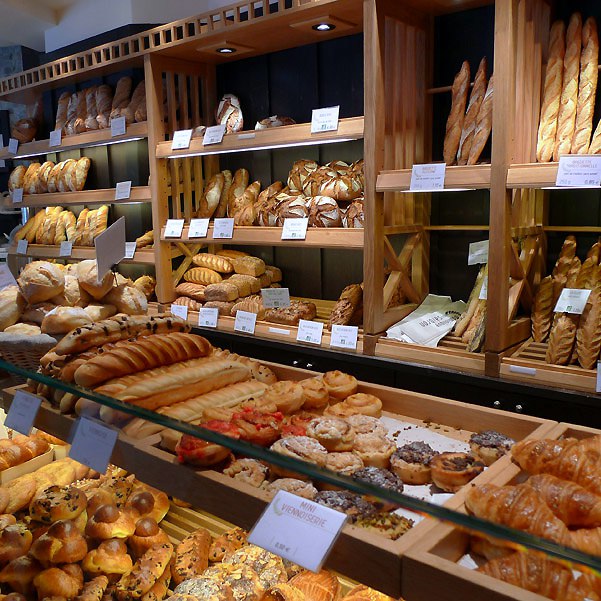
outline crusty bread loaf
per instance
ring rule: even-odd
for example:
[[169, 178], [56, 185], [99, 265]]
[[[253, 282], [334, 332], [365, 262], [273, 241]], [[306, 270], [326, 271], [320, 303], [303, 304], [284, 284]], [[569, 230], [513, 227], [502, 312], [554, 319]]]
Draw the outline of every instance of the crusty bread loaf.
[[481, 61], [475, 78], [466, 113], [458, 149], [457, 160], [457, 165], [466, 165], [468, 160], [474, 137], [478, 115], [487, 90], [487, 61], [485, 56]]
[[91, 303], [84, 307], [83, 307], [85, 312], [87, 313], [92, 321], [99, 321], [113, 316], [117, 313], [117, 309], [114, 305], [106, 304], [95, 303]]
[[17, 323], [25, 307], [25, 300], [17, 286], [10, 286], [0, 290], [0, 331], [4, 331], [4, 329]]
[[443, 155], [446, 165], [452, 165], [455, 161], [456, 157], [464, 122], [468, 93], [470, 85], [470, 67], [468, 62], [464, 61], [459, 72], [455, 77], [452, 88], [452, 103], [451, 108], [447, 122], [444, 143]]
[[63, 291], [64, 287], [64, 274], [56, 265], [43, 261], [35, 261], [25, 266], [17, 281], [19, 285], [21, 292], [29, 304], [39, 303], [50, 299]]
[[111, 289], [113, 285], [113, 275], [110, 271], [104, 275], [101, 282], [98, 282], [98, 276], [96, 260], [91, 259], [82, 261], [77, 265], [77, 278], [82, 288], [96, 300], [101, 300]]
[[556, 313], [551, 329], [546, 355], [546, 362], [551, 364], [560, 365], [567, 365], [570, 361], [576, 339], [578, 324], [580, 316], [564, 313]]
[[582, 18], [580, 13], [573, 13], [570, 19], [566, 37], [566, 50], [564, 58], [563, 85], [559, 109], [558, 122], [553, 157], [555, 161], [559, 160], [560, 155], [570, 153], [575, 126], [578, 96], [578, 85], [580, 69], [580, 63], [582, 40]]
[[580, 318], [576, 338], [576, 350], [579, 364], [585, 369], [594, 369], [601, 350], [601, 289], [597, 287], [591, 291], [591, 292], [583, 313]]
[[94, 238], [95, 238], [105, 231], [107, 228], [109, 209], [109, 205], [103, 205], [97, 209], [95, 227], [94, 234]]
[[351, 284], [343, 289], [339, 298], [333, 308], [328, 321], [328, 326], [330, 329], [332, 325], [346, 325], [350, 324], [353, 315], [358, 308], [362, 305], [363, 299], [363, 288], [358, 284]]
[[214, 308], [218, 309], [219, 316], [231, 316], [231, 310], [236, 302], [232, 301], [208, 301], [204, 303], [204, 308]]
[[117, 309], [119, 313], [123, 313], [129, 315], [141, 315], [146, 313], [148, 309], [148, 304], [145, 294], [140, 290], [129, 283], [125, 283], [111, 288], [107, 294], [102, 299], [103, 303], [114, 305]]
[[180, 296], [173, 301], [171, 305], [176, 305], [183, 306], [187, 307], [189, 311], [199, 311], [202, 307], [202, 303], [191, 298], [186, 296]]
[[41, 326], [42, 333], [49, 334], [65, 334], [76, 328], [91, 323], [91, 319], [82, 307], [76, 307], [61, 306], [55, 308], [46, 315], [43, 320]]
[[138, 249], [153, 245], [154, 243], [154, 234], [153, 230], [149, 230], [144, 234], [136, 239], [136, 249]]
[[213, 270], [205, 267], [196, 267], [188, 270], [184, 275], [184, 281], [199, 284], [207, 285], [221, 282], [222, 278], [220, 274]]
[[256, 277], [264, 273], [266, 268], [264, 261], [257, 257], [248, 256], [246, 257], [240, 257], [232, 260], [235, 273], [243, 275], [248, 275]]
[[217, 301], [228, 302], [237, 300], [239, 296], [238, 287], [234, 284], [225, 281], [214, 284], [211, 284], [207, 286], [204, 292], [205, 299], [208, 301]]
[[551, 276], [546, 276], [540, 283], [534, 299], [534, 303], [532, 313], [532, 336], [535, 342], [542, 342], [546, 340], [550, 330], [553, 313], [553, 280]]
[[91, 299], [87, 292], [80, 286], [78, 279], [74, 275], [65, 273], [64, 276], [64, 289], [60, 294], [52, 298], [51, 300], [54, 304], [64, 306], [71, 306], [86, 307], [91, 301]]
[[66, 124], [67, 118], [67, 112], [69, 103], [71, 96], [70, 92], [66, 92], [68, 91], [62, 93], [58, 100], [56, 117], [54, 130], [63, 130]]
[[99, 129], [98, 119], [97, 121], [98, 111], [96, 100], [96, 96], [98, 91], [98, 86], [92, 86], [85, 90], [86, 108], [86, 116], [84, 125], [87, 130], [95, 130]]
[[224, 184], [219, 200], [218, 205], [213, 215], [214, 218], [222, 218], [226, 216], [227, 212], [229, 193], [233, 181], [233, 177], [231, 171], [225, 170], [221, 172], [224, 177]]
[[51, 172], [55, 164], [51, 161], [45, 161], [41, 166], [36, 175], [36, 194], [44, 193], [48, 192], [48, 180]]
[[224, 281], [237, 286], [240, 297], [245, 297], [259, 292], [261, 288], [261, 282], [259, 278], [253, 276], [241, 274], [234, 274]]
[[98, 87], [96, 91], [96, 98], [97, 120], [99, 129], [104, 129], [110, 127], [110, 115], [113, 97], [112, 89], [109, 85], [103, 84]]
[[257, 319], [262, 320], [265, 315], [265, 308], [261, 300], [249, 299], [242, 299], [234, 304], [231, 310], [231, 315], [235, 316], [238, 311], [243, 311], [257, 314]]
[[136, 87], [132, 95], [128, 105], [121, 111], [121, 116], [125, 117], [126, 123], [129, 125], [135, 121], [135, 113], [138, 108], [143, 101], [145, 104], [145, 82], [141, 81]]
[[488, 140], [492, 129], [493, 107], [494, 81], [494, 76], [491, 75], [485, 95], [479, 110], [474, 133], [473, 141], [471, 146], [467, 163], [469, 165], [475, 165], [477, 162]]
[[186, 297], [193, 299], [199, 302], [203, 302], [206, 300], [204, 294], [206, 287], [205, 285], [192, 283], [193, 282], [182, 282], [176, 286], [175, 292]]
[[24, 180], [27, 169], [24, 165], [19, 165], [14, 168], [9, 177], [8, 186], [9, 192], [24, 187]]
[[120, 78], [117, 84], [113, 98], [110, 119], [120, 117], [123, 110], [128, 106], [130, 99], [132, 85], [132, 81], [131, 77], [127, 76]]
[[89, 209], [84, 208], [80, 213], [76, 221], [75, 236], [72, 241], [74, 245], [81, 245], [83, 241], [83, 237]]
[[231, 261], [225, 257], [209, 253], [200, 253], [193, 256], [192, 261], [197, 267], [205, 267], [217, 272], [225, 274], [233, 272], [234, 269]]
[[249, 178], [249, 174], [247, 170], [242, 168], [237, 170], [234, 175], [233, 180], [228, 192], [227, 207], [227, 215], [232, 218], [234, 215], [235, 202], [237, 198], [241, 197], [248, 186]]
[[200, 199], [196, 216], [200, 218], [211, 218], [217, 209], [225, 183], [225, 175], [221, 172], [214, 175], [208, 182], [203, 194]]

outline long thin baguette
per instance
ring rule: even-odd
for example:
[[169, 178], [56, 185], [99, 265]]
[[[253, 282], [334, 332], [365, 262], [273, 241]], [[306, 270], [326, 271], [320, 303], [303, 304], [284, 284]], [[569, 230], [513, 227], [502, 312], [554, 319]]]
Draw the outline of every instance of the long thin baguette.
[[451, 108], [447, 122], [443, 151], [443, 156], [446, 164], [451, 165], [454, 163], [458, 150], [465, 117], [465, 113], [468, 94], [470, 83], [470, 67], [468, 62], [464, 61], [459, 72], [455, 77], [452, 88], [452, 101]]
[[479, 296], [484, 282], [484, 278], [488, 273], [488, 265], [484, 265], [480, 270], [478, 274], [473, 288], [467, 302], [467, 308], [457, 321], [454, 328], [454, 334], [458, 336], [462, 336], [468, 327], [479, 303]]
[[486, 92], [479, 111], [476, 123], [473, 141], [471, 146], [467, 163], [469, 165], [475, 165], [477, 162], [487, 142], [492, 130], [493, 108], [494, 80], [494, 76], [491, 76]]

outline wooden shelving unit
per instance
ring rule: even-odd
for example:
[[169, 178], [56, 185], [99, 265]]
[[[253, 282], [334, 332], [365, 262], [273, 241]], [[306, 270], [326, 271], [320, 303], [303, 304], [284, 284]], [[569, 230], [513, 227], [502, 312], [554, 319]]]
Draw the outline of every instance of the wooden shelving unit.
[[122, 200], [115, 200], [115, 188], [96, 190], [85, 190], [78, 192], [50, 193], [30, 195], [24, 194], [22, 203], [12, 203], [11, 207], [35, 207], [58, 206], [102, 204], [118, 204], [140, 202], [151, 202], [152, 198], [149, 186], [133, 186], [131, 190], [130, 198]]
[[[26, 254], [18, 254], [16, 245], [11, 246], [8, 251], [10, 256], [38, 258], [71, 259], [76, 259], [80, 260], [87, 259], [96, 259], [95, 247], [82, 247], [74, 246], [70, 257], [60, 257], [60, 245], [53, 245], [32, 244], [28, 245]], [[126, 263], [154, 265], [154, 250], [151, 248], [137, 250], [133, 259], [125, 259], [121, 262]]]
[[[491, 166], [486, 164], [481, 165], [469, 166], [448, 166], [445, 171], [445, 189], [450, 190], [490, 189]], [[412, 169], [400, 169], [402, 170], [381, 171], [378, 175], [376, 185], [376, 192], [393, 192], [408, 191], [410, 187]]]

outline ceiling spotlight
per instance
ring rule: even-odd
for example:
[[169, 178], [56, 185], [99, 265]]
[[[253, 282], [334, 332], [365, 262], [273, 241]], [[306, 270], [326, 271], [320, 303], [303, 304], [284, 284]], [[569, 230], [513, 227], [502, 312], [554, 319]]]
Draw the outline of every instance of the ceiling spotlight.
[[223, 54], [231, 54], [236, 52], [236, 48], [230, 47], [221, 47], [217, 49], [216, 52]]
[[325, 23], [320, 23], [312, 26], [312, 30], [313, 29], [317, 31], [324, 32], [333, 30], [337, 27], [333, 24], [331, 23], [327, 23], [323, 22]]

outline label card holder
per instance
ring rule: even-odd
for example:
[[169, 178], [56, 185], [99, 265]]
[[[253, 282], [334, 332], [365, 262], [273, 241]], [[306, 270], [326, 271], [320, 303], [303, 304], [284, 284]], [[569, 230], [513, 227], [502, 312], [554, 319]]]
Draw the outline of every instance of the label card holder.
[[136, 250], [136, 243], [135, 241], [133, 242], [126, 242], [125, 247], [125, 259], [130, 259], [130, 260], [134, 258]]
[[190, 220], [190, 225], [188, 231], [188, 239], [195, 238], [206, 238], [208, 230], [210, 220], [207, 218], [194, 218]]
[[579, 315], [583, 313], [585, 307], [592, 290], [587, 289], [578, 289], [564, 288], [562, 291], [554, 309], [554, 313], [566, 313]]
[[18, 241], [17, 246], [17, 254], [24, 255], [28, 254], [27, 253], [28, 245], [28, 240], [24, 239]]
[[237, 311], [235, 316], [234, 331], [236, 331], [248, 334], [254, 334], [256, 325], [257, 314], [251, 312], [243, 311]]
[[23, 200], [23, 196], [24, 192], [23, 188], [17, 188], [12, 190], [11, 196], [13, 204], [14, 203], [21, 203]]
[[234, 222], [234, 218], [215, 218], [214, 220], [213, 239], [229, 239], [233, 238]]
[[207, 127], [203, 139], [203, 146], [219, 144], [223, 141], [224, 134], [225, 136], [226, 126], [224, 125], [217, 125], [215, 126]]
[[187, 320], [188, 316], [188, 307], [183, 305], [173, 304], [172, 303], [170, 308], [172, 315], [179, 317], [185, 320]]
[[61, 146], [62, 142], [62, 130], [58, 129], [50, 132], [49, 141], [49, 147], [56, 147]]
[[99, 283], [107, 273], [125, 257], [125, 245], [126, 241], [125, 224], [125, 217], [121, 217], [114, 223], [93, 240], [96, 251], [97, 270]]
[[339, 348], [351, 350], [356, 350], [358, 337], [358, 326], [352, 326], [332, 325], [330, 346], [333, 348]]
[[199, 312], [199, 316], [198, 325], [202, 327], [217, 328], [218, 322], [219, 312], [217, 308], [206, 308], [202, 307]]
[[409, 191], [414, 192], [428, 192], [444, 190], [444, 184], [446, 172], [446, 163], [432, 163], [430, 164], [425, 164], [413, 165], [410, 184]]
[[76, 461], [84, 464], [102, 474], [106, 473], [118, 435], [118, 431], [87, 417], [78, 417], [76, 422], [68, 456]]
[[336, 106], [316, 109], [312, 110], [311, 133], [312, 134], [338, 130], [339, 120], [339, 115], [340, 105]]
[[601, 361], [597, 362], [596, 383], [596, 387], [595, 391], [598, 393], [601, 392]]
[[125, 117], [112, 118], [110, 123], [111, 129], [111, 137], [122, 136], [120, 135], [125, 135], [126, 131], [126, 122]]
[[18, 150], [19, 144], [18, 140], [14, 138], [9, 138], [8, 151], [9, 153], [13, 154], [17, 154]]
[[281, 240], [305, 240], [306, 238], [308, 223], [308, 218], [285, 218], [281, 236]]
[[601, 156], [597, 155], [574, 156], [568, 155], [560, 157], [559, 162], [556, 179], [556, 187], [599, 187], [601, 184]]
[[178, 130], [174, 132], [171, 146], [171, 150], [189, 149], [189, 148], [193, 131], [192, 129], [187, 129], [185, 130]]
[[72, 241], [62, 241], [60, 245], [59, 256], [62, 257], [70, 257], [72, 253], [72, 249], [73, 243]]
[[14, 277], [6, 263], [0, 263], [0, 290], [6, 287], [10, 286], [17, 285], [16, 279]]
[[469, 245], [468, 258], [468, 265], [484, 264], [488, 262], [489, 246], [489, 240], [485, 240], [478, 242], [472, 243]]
[[301, 319], [299, 322], [296, 341], [312, 344], [321, 345], [323, 333], [323, 329], [324, 323], [311, 321]]
[[7, 427], [27, 436], [31, 433], [35, 419], [40, 408], [42, 399], [30, 393], [21, 390], [17, 390], [7, 414], [4, 425]]
[[282, 308], [290, 306], [290, 296], [288, 288], [263, 288], [261, 292], [263, 304], [265, 308]]
[[181, 237], [184, 225], [184, 219], [167, 219], [164, 235], [166, 237], [173, 237], [177, 238]]
[[131, 191], [132, 183], [131, 181], [124, 181], [116, 183], [115, 194], [115, 200], [124, 200], [129, 199], [131, 195]]

